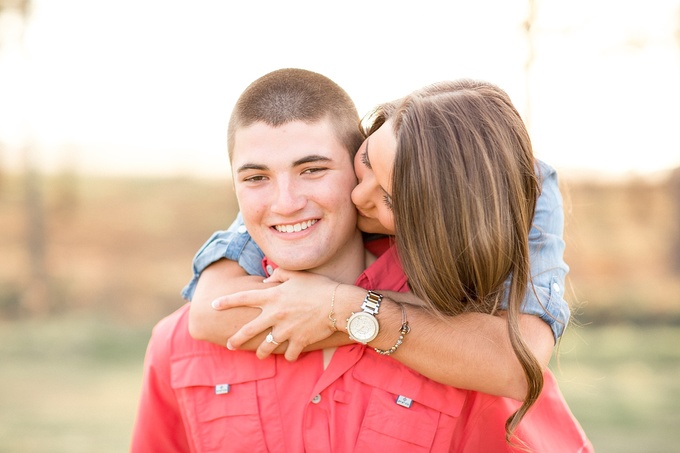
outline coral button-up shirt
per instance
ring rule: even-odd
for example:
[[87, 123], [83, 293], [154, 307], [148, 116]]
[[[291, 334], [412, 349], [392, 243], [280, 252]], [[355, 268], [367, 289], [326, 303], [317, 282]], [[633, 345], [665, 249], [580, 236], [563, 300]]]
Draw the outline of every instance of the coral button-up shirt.
[[[324, 370], [321, 350], [303, 354], [296, 362], [288, 362], [280, 354], [259, 361], [253, 352], [233, 351], [210, 343], [193, 340], [188, 333], [188, 304], [163, 320], [155, 327], [147, 350], [144, 379], [137, 420], [133, 435], [131, 452], [282, 452], [368, 452], [372, 451], [447, 452], [514, 451], [505, 443], [503, 427], [506, 419], [520, 404], [515, 401], [450, 387], [431, 381], [389, 357], [380, 356], [370, 348], [357, 344], [337, 348], [328, 367]], [[590, 444], [568, 409], [551, 375], [547, 373], [545, 390], [535, 407], [520, 425], [518, 435], [533, 451], [568, 452], [591, 451]], [[406, 290], [406, 279], [391, 247], [356, 281], [361, 287]]]

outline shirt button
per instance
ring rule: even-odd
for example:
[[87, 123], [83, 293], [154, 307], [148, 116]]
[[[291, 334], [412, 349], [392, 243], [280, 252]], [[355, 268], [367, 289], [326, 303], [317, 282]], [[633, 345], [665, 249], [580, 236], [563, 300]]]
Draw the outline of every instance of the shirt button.
[[555, 293], [560, 293], [561, 289], [559, 284], [555, 282], [554, 284], [553, 282], [552, 288]]
[[238, 233], [243, 234], [247, 232], [247, 229], [245, 225], [240, 225], [237, 230]]
[[267, 273], [270, 275], [274, 272], [274, 269], [272, 265], [267, 265], [266, 268]]
[[312, 403], [317, 404], [321, 401], [321, 396], [322, 395], [318, 394], [314, 396], [311, 401]]

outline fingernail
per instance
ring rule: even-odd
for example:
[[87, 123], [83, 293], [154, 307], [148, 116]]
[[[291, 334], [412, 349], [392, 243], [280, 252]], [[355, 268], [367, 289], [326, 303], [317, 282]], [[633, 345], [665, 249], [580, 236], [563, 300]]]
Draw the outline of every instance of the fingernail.
[[219, 308], [219, 304], [218, 300], [213, 300], [211, 303], [211, 307], [214, 309], [218, 309]]
[[234, 349], [229, 341], [226, 344], [227, 349], [231, 350], [235, 350]]

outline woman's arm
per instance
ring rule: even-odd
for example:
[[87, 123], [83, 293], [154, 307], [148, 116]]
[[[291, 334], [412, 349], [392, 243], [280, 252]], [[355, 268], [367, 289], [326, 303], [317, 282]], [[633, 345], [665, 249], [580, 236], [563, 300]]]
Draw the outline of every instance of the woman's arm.
[[262, 277], [249, 275], [234, 261], [222, 259], [206, 267], [201, 273], [197, 281], [193, 295], [189, 319], [189, 332], [194, 339], [209, 341], [217, 344], [226, 345], [227, 338], [226, 334], [237, 329], [260, 314], [262, 310], [252, 307], [240, 307], [232, 308], [216, 316], [210, 304], [213, 299], [223, 295], [251, 289], [264, 289], [271, 285], [264, 284]]
[[[265, 300], [259, 305], [234, 307], [217, 311], [210, 304], [218, 297], [242, 291], [277, 287], [279, 283], [263, 283], [263, 277], [249, 275], [235, 261], [220, 259], [202, 270], [195, 286], [189, 315], [189, 332], [194, 339], [207, 341], [225, 346], [229, 337], [239, 330], [250, 337], [238, 346], [242, 349], [255, 351], [262, 344], [272, 345], [264, 342], [268, 330], [263, 329], [255, 330], [242, 327], [251, 321], [262, 318], [263, 308], [270, 310], [275, 306]], [[311, 350], [343, 345], [352, 343], [348, 337], [339, 333], [329, 336], [331, 332], [320, 327], [318, 339], [307, 349]], [[286, 353], [289, 342], [282, 340], [276, 349], [267, 349], [266, 353], [258, 350], [258, 356], [262, 358], [271, 353]], [[298, 353], [291, 360], [297, 358]]]
[[[285, 352], [288, 359], [294, 360], [302, 349], [309, 350], [352, 343], [346, 332], [346, 320], [353, 311], [358, 311], [366, 293], [365, 289], [350, 285], [341, 285], [336, 289], [334, 309], [339, 331], [332, 336], [328, 316], [333, 290], [338, 284], [323, 277], [310, 274], [277, 270], [278, 275], [283, 274], [285, 283], [262, 291], [243, 291], [231, 297], [219, 297], [221, 307], [239, 306], [218, 312], [210, 306], [215, 294], [245, 287], [236, 282], [225, 284], [225, 277], [232, 279], [251, 278], [237, 273], [218, 272], [222, 268], [239, 266], [223, 260], [210, 267], [201, 275], [191, 309], [192, 336], [223, 345], [231, 335], [230, 343], [233, 348], [257, 351], [259, 357]], [[420, 306], [409, 304], [406, 309], [411, 330], [398, 350], [393, 354], [394, 358], [431, 379], [448, 385], [523, 400], [527, 389], [523, 372], [509, 342], [506, 322], [502, 317], [476, 313], [450, 317], [436, 316]], [[398, 339], [402, 318], [401, 309], [393, 300], [413, 302], [413, 298], [402, 293], [384, 292], [386, 296], [379, 312], [380, 334], [369, 346], [388, 350]], [[535, 356], [546, 366], [552, 353], [553, 342], [551, 328], [536, 316], [524, 315], [521, 322], [522, 333]], [[282, 344], [277, 347], [263, 340], [271, 330], [274, 334], [274, 338]], [[251, 280], [249, 288], [264, 287], [260, 277], [257, 281]], [[261, 311], [256, 307], [265, 307], [265, 312], [255, 318]], [[206, 291], [201, 290], [205, 283]]]
[[[524, 373], [514, 353], [509, 340], [507, 323], [504, 317], [480, 313], [469, 313], [447, 318], [437, 317], [423, 307], [406, 306], [407, 316], [411, 330], [393, 357], [409, 367], [438, 382], [461, 388], [523, 400], [527, 392], [527, 385]], [[548, 364], [554, 347], [552, 329], [536, 315], [520, 315], [520, 331], [532, 353], [545, 368]], [[379, 315], [381, 326], [380, 336], [372, 345], [380, 340], [380, 349], [390, 348], [397, 338], [401, 319], [400, 311], [396, 305], [387, 303]]]

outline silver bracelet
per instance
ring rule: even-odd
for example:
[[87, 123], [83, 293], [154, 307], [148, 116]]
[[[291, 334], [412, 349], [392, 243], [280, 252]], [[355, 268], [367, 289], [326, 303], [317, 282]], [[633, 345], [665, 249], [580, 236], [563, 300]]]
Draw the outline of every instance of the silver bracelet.
[[410, 327], [406, 318], [406, 313], [405, 309], [404, 304], [399, 303], [402, 311], [402, 323], [399, 337], [397, 341], [390, 349], [384, 350], [377, 348], [373, 348], [376, 352], [382, 355], [390, 355], [397, 351], [399, 347], [403, 342], [405, 335], [410, 332]]

